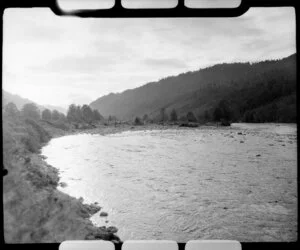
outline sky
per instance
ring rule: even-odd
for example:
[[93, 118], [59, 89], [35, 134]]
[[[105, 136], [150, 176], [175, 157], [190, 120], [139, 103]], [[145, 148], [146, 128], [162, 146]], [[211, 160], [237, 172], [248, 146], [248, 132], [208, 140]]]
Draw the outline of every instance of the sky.
[[295, 33], [295, 12], [293, 8], [253, 8], [243, 15], [236, 18], [193, 18], [117, 19], [107, 18], [101, 19], [91, 18], [83, 19], [72, 17], [59, 17], [46, 8], [6, 9], [3, 18], [3, 89], [13, 94], [17, 94], [42, 105], [49, 104], [67, 108], [71, 103], [82, 104], [89, 103], [104, 95], [138, 87], [149, 82], [153, 82], [165, 77], [199, 69], [225, 62], [254, 62], [270, 59], [276, 59], [288, 56], [296, 52]]

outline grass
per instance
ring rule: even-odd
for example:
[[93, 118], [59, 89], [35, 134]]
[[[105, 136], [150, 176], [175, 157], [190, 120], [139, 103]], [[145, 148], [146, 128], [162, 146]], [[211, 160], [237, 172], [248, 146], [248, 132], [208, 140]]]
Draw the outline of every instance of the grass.
[[58, 171], [44, 162], [42, 157], [39, 154], [41, 147], [53, 137], [66, 134], [66, 127], [62, 128], [42, 121], [37, 121], [18, 116], [14, 117], [3, 115], [3, 161], [4, 167], [8, 170], [8, 174], [3, 178], [3, 201], [4, 223], [4, 238], [6, 243], [48, 243], [61, 242], [65, 240], [103, 239], [119, 242], [119, 238], [111, 232], [105, 228], [98, 228], [92, 225], [88, 218], [98, 209], [93, 205], [82, 204], [82, 200], [73, 198], [57, 190], [56, 188], [59, 182]]

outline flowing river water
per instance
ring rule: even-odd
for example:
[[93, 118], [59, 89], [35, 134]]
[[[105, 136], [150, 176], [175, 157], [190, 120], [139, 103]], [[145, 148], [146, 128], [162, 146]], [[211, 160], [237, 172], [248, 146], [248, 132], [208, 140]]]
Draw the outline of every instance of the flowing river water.
[[58, 188], [62, 191], [77, 198], [83, 197], [85, 203], [98, 202], [102, 208], [100, 212], [104, 211], [108, 213], [108, 217], [100, 217], [99, 212], [90, 218], [94, 224], [100, 226], [114, 225], [119, 229], [118, 234], [122, 240], [133, 239], [171, 239], [181, 243], [193, 239], [231, 239], [245, 242], [254, 241], [297, 241], [297, 131], [296, 124], [234, 124], [228, 128], [219, 127], [181, 128], [162, 130], [152, 130], [130, 131], [102, 136], [97, 134], [81, 134], [52, 139], [49, 144], [42, 149], [42, 153], [46, 158], [47, 163], [59, 169], [61, 182], [68, 184]]

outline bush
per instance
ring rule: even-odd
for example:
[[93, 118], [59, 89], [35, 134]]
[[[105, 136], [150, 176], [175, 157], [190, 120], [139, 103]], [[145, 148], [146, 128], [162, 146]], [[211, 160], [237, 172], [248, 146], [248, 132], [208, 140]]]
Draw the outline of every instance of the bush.
[[41, 143], [44, 143], [48, 141], [51, 137], [49, 133], [40, 125], [35, 121], [31, 119], [25, 119], [26, 126], [27, 125], [29, 125], [29, 132], [32, 136], [37, 137], [37, 141]]
[[34, 134], [29, 131], [27, 136], [23, 137], [21, 140], [21, 141], [24, 145], [26, 150], [28, 150], [30, 152], [34, 153], [39, 151], [40, 145], [37, 139], [34, 135]]
[[56, 169], [50, 166], [49, 165], [47, 170], [43, 169], [43, 167], [33, 164], [27, 164], [26, 166], [28, 170], [29, 170], [27, 174], [27, 178], [34, 186], [38, 188], [51, 187], [55, 187], [58, 185], [59, 179]]
[[221, 125], [224, 126], [230, 126], [231, 125], [229, 121], [224, 119], [221, 119]]
[[140, 118], [138, 117], [136, 117], [134, 121], [134, 125], [143, 125], [143, 124]]
[[197, 120], [194, 114], [192, 113], [194, 112], [188, 112], [187, 115], [187, 121], [190, 122], [197, 122]]

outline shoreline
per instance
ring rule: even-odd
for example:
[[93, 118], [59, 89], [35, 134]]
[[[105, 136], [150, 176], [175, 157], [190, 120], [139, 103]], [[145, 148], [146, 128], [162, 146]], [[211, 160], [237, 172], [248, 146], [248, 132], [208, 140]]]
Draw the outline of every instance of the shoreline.
[[[244, 135], [245, 130], [243, 128], [235, 127], [219, 127], [207, 126], [203, 126], [196, 128], [190, 129], [192, 128], [183, 128], [176, 126], [170, 126], [166, 125], [164, 126], [160, 125], [140, 126], [133, 126], [127, 125], [129, 126], [121, 126], [113, 127], [115, 126], [102, 127], [98, 127], [98, 128], [73, 131], [73, 133], [68, 133], [69, 135], [74, 134], [99, 134], [104, 135], [116, 133], [121, 133], [125, 131], [141, 131], [162, 130], [166, 130], [170, 129], [174, 130], [174, 133], [176, 133], [176, 130], [190, 130], [199, 131], [205, 129], [216, 129], [220, 129], [226, 131], [230, 130], [234, 133], [238, 133], [240, 136], [240, 131], [241, 133], [242, 131]], [[290, 124], [294, 126], [296, 124]]]
[[[86, 240], [95, 240], [100, 239], [109, 240], [115, 243], [121, 243], [122, 241], [117, 234], [118, 229], [117, 226], [108, 226], [110, 227], [102, 226], [98, 227], [92, 222], [90, 218], [95, 214], [101, 210], [101, 205], [95, 203], [89, 204], [85, 204], [82, 198], [77, 199], [73, 197], [68, 194], [61, 191], [57, 188], [63, 184], [59, 182], [59, 169], [55, 168], [56, 167], [50, 165], [46, 162], [46, 158], [45, 158], [40, 151], [36, 154], [32, 154], [30, 157], [30, 162], [34, 161], [33, 162], [38, 165], [43, 167], [46, 175], [51, 174], [57, 180], [55, 185], [52, 190], [56, 195], [58, 200], [62, 201], [66, 200], [77, 205], [77, 208], [75, 208], [75, 213], [79, 211], [83, 220], [83, 224], [86, 229], [87, 233], [84, 238]], [[63, 131], [59, 130], [55, 131], [56, 132], [51, 131], [51, 137], [48, 142], [42, 144], [40, 149], [45, 146], [53, 139], [71, 135], [86, 134], [95, 134], [106, 135], [120, 133], [127, 131], [140, 131], [178, 129], [182, 130], [191, 129], [198, 129], [202, 127], [209, 128], [218, 127], [214, 126], [200, 126], [197, 128], [190, 128], [180, 127], [177, 125], [159, 125], [155, 124], [141, 125], [131, 125], [123, 124], [115, 126], [114, 125], [106, 126], [102, 125], [95, 128], [85, 129], [74, 129], [67, 131]]]
[[3, 203], [4, 225], [4, 237], [5, 243], [60, 243], [66, 240], [106, 240], [115, 243], [122, 243], [121, 239], [116, 234], [117, 231], [115, 227], [97, 227], [91, 222], [90, 217], [101, 209], [98, 204], [84, 204], [82, 199], [77, 199], [57, 189], [59, 185], [59, 172], [55, 167], [50, 165], [45, 161], [45, 157], [41, 153], [41, 148], [49, 143], [52, 139], [81, 132], [77, 130], [64, 130], [56, 128], [43, 122], [38, 123], [48, 134], [47, 139], [42, 142], [37, 142], [38, 147], [36, 151], [30, 152], [21, 143], [18, 147], [13, 146], [9, 149], [11, 153], [5, 155], [4, 167], [8, 169], [8, 173], [3, 179]]
[[[200, 125], [197, 127], [181, 127], [177, 124], [154, 124], [138, 125], [118, 124], [117, 126], [113, 125], [106, 126], [104, 125], [97, 126], [96, 128], [82, 129], [72, 129], [68, 131], [61, 131], [52, 134], [52, 136], [50, 140], [42, 145], [41, 148], [47, 145], [51, 140], [51, 139], [58, 138], [65, 136], [83, 134], [98, 134], [103, 136], [107, 135], [120, 133], [128, 131], [143, 131], [164, 130], [168, 130], [172, 129], [179, 130], [185, 130], [220, 129], [232, 129], [229, 125], [229, 127], [213, 125]], [[55, 171], [56, 176], [58, 179], [57, 184], [55, 187], [56, 192], [58, 192], [66, 196], [80, 204], [81, 208], [80, 210], [84, 213], [88, 213], [88, 217], [84, 216], [84, 219], [87, 219], [86, 226], [90, 232], [86, 235], [85, 239], [89, 240], [102, 239], [104, 235], [104, 239], [113, 241], [115, 243], [119, 243], [123, 241], [118, 237], [117, 232], [118, 230], [117, 225], [108, 227], [104, 226], [99, 227], [92, 222], [91, 217], [102, 209], [101, 204], [85, 204], [81, 198], [77, 199], [73, 197], [68, 194], [58, 190], [58, 187], [65, 183], [59, 183], [59, 169], [55, 168], [56, 167], [50, 165], [46, 162], [46, 158], [39, 152], [37, 156], [39, 159], [41, 165], [46, 165], [49, 172]]]
[[[99, 227], [92, 222], [90, 218], [101, 209], [101, 204], [84, 204], [82, 199], [77, 199], [59, 190], [59, 171], [54, 166], [48, 165], [45, 158], [41, 153], [41, 148], [48, 144], [52, 139], [70, 135], [85, 134], [97, 134], [104, 135], [120, 133], [127, 131], [166, 130], [170, 129], [181, 130], [197, 130], [210, 129], [214, 130], [219, 129], [238, 131], [239, 128], [219, 126], [215, 125], [200, 125], [194, 128], [184, 127], [169, 124], [161, 125], [156, 124], [138, 125], [119, 124], [106, 126], [100, 125], [94, 128], [76, 129], [63, 130], [55, 128], [42, 122], [41, 126], [49, 133], [50, 137], [46, 142], [40, 144], [38, 152], [30, 153], [25, 150], [21, 150], [12, 157], [12, 164], [17, 171], [5, 177], [4, 194], [4, 209], [5, 241], [8, 243], [46, 243], [61, 242], [65, 240], [106, 240], [121, 244], [122, 240], [117, 235], [117, 225], [108, 227], [105, 226]], [[18, 183], [23, 182], [24, 176], [28, 186], [19, 190]], [[15, 232], [15, 228], [19, 222], [22, 229], [21, 232]], [[11, 208], [18, 209], [15, 214], [11, 212]], [[22, 203], [19, 205], [15, 206], [16, 200]], [[35, 208], [36, 204], [44, 209]], [[32, 227], [32, 221], [35, 221], [36, 225]], [[28, 200], [30, 204], [23, 204]], [[13, 200], [9, 197], [14, 195]], [[18, 194], [11, 194], [16, 191]], [[26, 217], [20, 217], [20, 214]]]

